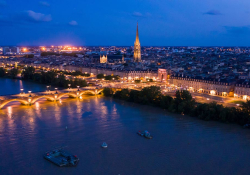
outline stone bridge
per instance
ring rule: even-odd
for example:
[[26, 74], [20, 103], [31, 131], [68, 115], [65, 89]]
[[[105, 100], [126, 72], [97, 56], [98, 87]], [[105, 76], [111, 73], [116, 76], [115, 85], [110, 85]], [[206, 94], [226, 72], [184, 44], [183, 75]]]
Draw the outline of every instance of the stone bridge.
[[[12, 102], [19, 102], [24, 105], [32, 105], [36, 102], [42, 99], [46, 99], [53, 102], [61, 100], [61, 98], [66, 97], [68, 97], [82, 99], [82, 95], [88, 94], [91, 95], [96, 95], [100, 94], [103, 90], [105, 88], [101, 88], [97, 89], [89, 89], [79, 90], [81, 89], [75, 90], [63, 90], [59, 91], [59, 90], [54, 91], [33, 93], [26, 94], [22, 93], [14, 95], [8, 96], [2, 96], [2, 98], [0, 100], [0, 109]], [[115, 91], [119, 89], [113, 89]]]

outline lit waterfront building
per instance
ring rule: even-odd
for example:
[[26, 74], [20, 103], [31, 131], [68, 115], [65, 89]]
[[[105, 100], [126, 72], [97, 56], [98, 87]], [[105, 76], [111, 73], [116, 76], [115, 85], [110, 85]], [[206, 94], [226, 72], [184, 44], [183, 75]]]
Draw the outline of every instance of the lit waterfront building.
[[193, 92], [203, 93], [212, 95], [225, 96], [233, 97], [234, 93], [234, 83], [232, 82], [226, 82], [216, 81], [201, 79], [188, 78], [175, 76], [171, 76], [169, 80], [169, 82], [173, 87], [175, 89], [185, 89], [190, 91]]
[[241, 84], [236, 84], [235, 86], [234, 97], [236, 98], [240, 98], [244, 100], [249, 100], [250, 98], [250, 85], [247, 83], [239, 83]]
[[138, 27], [138, 22], [137, 24], [136, 39], [134, 45], [134, 62], [141, 62], [141, 48], [139, 40]]

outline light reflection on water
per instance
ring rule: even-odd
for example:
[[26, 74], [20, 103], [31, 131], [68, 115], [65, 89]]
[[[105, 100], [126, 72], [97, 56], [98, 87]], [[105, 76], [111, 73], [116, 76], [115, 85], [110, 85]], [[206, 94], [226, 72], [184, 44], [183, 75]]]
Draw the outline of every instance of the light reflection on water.
[[[204, 175], [209, 174], [249, 174], [250, 154], [250, 131], [242, 128], [236, 125], [231, 125], [214, 122], [199, 121], [190, 117], [169, 114], [160, 109], [123, 102], [100, 97], [85, 97], [81, 100], [71, 99], [64, 99], [60, 102], [49, 102], [45, 100], [40, 101], [31, 106], [21, 106], [19, 102], [0, 110], [0, 175], [11, 174], [51, 174], [55, 175], [64, 174], [131, 174], [135, 175], [148, 174], [188, 174], [186, 175], [200, 174]], [[80, 158], [79, 165], [75, 168], [59, 168], [42, 158], [43, 153], [59, 146], [67, 146], [66, 149], [75, 154]], [[153, 139], [149, 140], [139, 137], [136, 133], [136, 131], [148, 129], [153, 134]], [[7, 80], [0, 79], [4, 83], [10, 84], [14, 89], [10, 90], [10, 93], [19, 92], [19, 87], [14, 86], [15, 81]], [[26, 89], [31, 86], [25, 82], [21, 85], [19, 81], [15, 82]], [[108, 143], [109, 147], [104, 150], [100, 146], [104, 141]], [[37, 91], [41, 90], [43, 86], [34, 85]], [[0, 85], [0, 90], [5, 90], [7, 91], [11, 88], [1, 89], [5, 87]]]
[[[212, 122], [206, 122], [187, 117], [170, 115], [157, 108], [155, 108], [117, 101], [100, 97], [86, 97], [80, 101], [73, 99], [64, 99], [62, 103], [42, 101], [32, 106], [18, 106], [8, 107], [1, 111], [0, 124], [0, 157], [6, 157], [0, 160], [0, 174], [17, 174], [21, 172], [25, 174], [125, 174], [233, 174], [248, 174], [250, 171], [247, 167], [250, 162], [249, 158], [250, 154], [250, 136], [249, 131], [234, 125], [228, 125]], [[42, 153], [59, 146], [68, 146], [65, 148], [80, 157], [80, 164], [75, 168], [59, 168], [50, 163], [42, 158]], [[154, 137], [151, 141], [140, 137], [136, 133], [135, 131], [148, 129]], [[108, 149], [103, 150], [100, 146], [103, 141], [108, 142]]]

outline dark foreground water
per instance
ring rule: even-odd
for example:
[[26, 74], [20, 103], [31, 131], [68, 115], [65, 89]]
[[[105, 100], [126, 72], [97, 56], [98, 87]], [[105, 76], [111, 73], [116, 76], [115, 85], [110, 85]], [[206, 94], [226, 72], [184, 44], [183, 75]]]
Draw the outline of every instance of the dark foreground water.
[[[7, 107], [0, 111], [0, 174], [35, 174], [42, 175], [81, 174], [122, 175], [183, 174], [191, 175], [195, 174], [199, 175], [224, 174], [250, 174], [250, 130], [244, 129], [236, 125], [229, 125], [213, 122], [200, 121], [189, 117], [169, 114], [160, 109], [156, 108], [117, 101], [108, 98], [98, 97], [85, 97], [81, 102], [73, 99], [65, 99], [60, 103], [42, 101], [32, 106], [21, 106], [17, 103], [11, 107]], [[67, 146], [65, 149], [77, 155], [80, 159], [79, 166], [71, 168], [60, 168], [42, 158], [43, 153], [59, 146]], [[153, 140], [148, 140], [137, 135], [135, 131], [147, 129], [153, 134]], [[108, 149], [102, 149], [101, 145], [105, 141], [108, 145]]]

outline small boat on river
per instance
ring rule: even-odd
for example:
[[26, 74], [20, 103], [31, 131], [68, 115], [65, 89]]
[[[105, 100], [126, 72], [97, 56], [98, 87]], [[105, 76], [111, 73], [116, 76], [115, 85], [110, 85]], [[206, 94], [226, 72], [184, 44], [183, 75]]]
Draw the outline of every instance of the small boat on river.
[[108, 146], [106, 142], [103, 142], [102, 147], [103, 148], [107, 148], [107, 146]]
[[61, 167], [72, 167], [77, 165], [79, 161], [79, 158], [75, 155], [73, 155], [61, 149], [55, 149], [55, 150], [47, 152], [48, 153], [45, 153], [43, 157], [53, 163]]
[[152, 139], [152, 137], [150, 133], [146, 130], [144, 132], [138, 131], [137, 134], [148, 139]]

